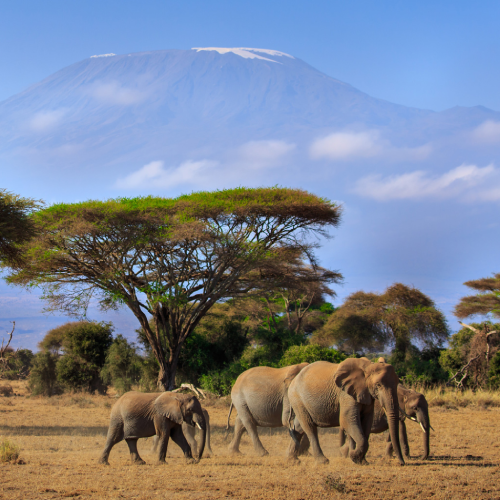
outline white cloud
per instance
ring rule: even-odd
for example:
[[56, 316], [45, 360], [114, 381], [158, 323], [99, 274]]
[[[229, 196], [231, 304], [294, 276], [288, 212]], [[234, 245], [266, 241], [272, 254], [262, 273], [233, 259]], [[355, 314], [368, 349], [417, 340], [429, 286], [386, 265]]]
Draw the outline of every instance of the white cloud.
[[345, 131], [333, 133], [325, 137], [316, 139], [312, 144], [310, 148], [310, 156], [314, 159], [320, 159], [325, 158], [333, 160], [346, 160], [360, 158], [368, 158], [378, 156], [382, 156], [397, 160], [405, 159], [410, 160], [415, 160], [422, 159], [428, 156], [432, 150], [431, 144], [427, 144], [414, 148], [409, 148], [405, 147], [401, 148], [395, 147], [387, 140], [382, 138], [380, 131], [376, 130], [367, 130], [369, 131], [357, 132]]
[[61, 109], [53, 110], [41, 111], [37, 113], [30, 119], [28, 124], [30, 129], [35, 132], [47, 132], [51, 130], [57, 126], [61, 121], [63, 117], [67, 110]]
[[163, 161], [154, 161], [146, 165], [124, 178], [120, 179], [116, 182], [116, 187], [125, 189], [144, 188], [169, 188], [183, 184], [198, 184], [205, 177], [209, 174], [211, 169], [217, 165], [217, 162], [208, 160], [192, 161], [188, 160], [177, 167], [166, 169]]
[[474, 139], [479, 142], [492, 143], [500, 143], [500, 122], [497, 122], [490, 120], [484, 122], [475, 129], [472, 134]]
[[292, 143], [288, 143], [284, 141], [276, 140], [262, 140], [260, 141], [250, 141], [240, 146], [237, 152], [237, 161], [240, 161], [248, 167], [259, 168], [271, 167], [277, 165], [289, 153], [295, 149], [296, 145]]
[[109, 82], [98, 81], [91, 85], [88, 90], [88, 94], [96, 99], [109, 104], [124, 105], [131, 105], [142, 101], [147, 97], [145, 92], [137, 89], [126, 87], [115, 81], [107, 81]]
[[[480, 186], [485, 180], [497, 177], [497, 171], [492, 164], [482, 168], [475, 165], [467, 165], [463, 164], [439, 176], [433, 176], [423, 171], [415, 171], [410, 173], [382, 178], [380, 175], [373, 175], [360, 179], [356, 184], [354, 191], [361, 196], [382, 201], [398, 199], [447, 198], [461, 195], [464, 199], [471, 200], [485, 199], [482, 196], [489, 192], [488, 201], [500, 198], [499, 188], [491, 189], [491, 184], [488, 192]], [[470, 190], [479, 186], [481, 189]]]

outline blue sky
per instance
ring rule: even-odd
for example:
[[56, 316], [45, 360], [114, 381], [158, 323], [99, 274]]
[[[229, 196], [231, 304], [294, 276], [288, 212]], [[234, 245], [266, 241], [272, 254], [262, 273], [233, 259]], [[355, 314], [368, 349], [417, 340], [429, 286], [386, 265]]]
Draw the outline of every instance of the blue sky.
[[[411, 2], [363, 1], [230, 1], [56, 1], [3, 0], [0, 10], [0, 102], [55, 72], [95, 54], [122, 54], [163, 49], [188, 49], [192, 47], [253, 47], [279, 50], [299, 58], [328, 75], [348, 83], [374, 97], [403, 105], [439, 111], [456, 106], [484, 106], [500, 112], [500, 29], [500, 2], [430, 1]], [[436, 142], [429, 157], [402, 167], [396, 149], [376, 135], [376, 131], [356, 135], [382, 151], [366, 157], [360, 165], [326, 158], [324, 171], [331, 176], [310, 190], [345, 202], [345, 220], [332, 241], [320, 250], [321, 263], [345, 273], [347, 283], [339, 292], [336, 305], [350, 292], [360, 289], [381, 291], [396, 280], [415, 285], [431, 296], [446, 313], [454, 330], [458, 325], [450, 312], [459, 298], [468, 292], [462, 282], [497, 272], [499, 168], [500, 121], [489, 123], [491, 143], [480, 143], [470, 150], [460, 149], [460, 135], [442, 147]], [[41, 302], [34, 296], [0, 283], [0, 330], [9, 328], [9, 320], [15, 316], [26, 333], [16, 344], [35, 347], [42, 323], [45, 330], [67, 320], [59, 316], [40, 317]], [[16, 172], [16, 185], [4, 186], [22, 194], [56, 201], [49, 192], [55, 187], [66, 202], [75, 200], [66, 188], [74, 178], [70, 167], [59, 175], [60, 183], [41, 185], [38, 177]], [[488, 185], [487, 171], [494, 171], [495, 200], [483, 203], [481, 191], [473, 197], [467, 183], [458, 192], [447, 191], [446, 182], [465, 164], [476, 177], [483, 171]], [[115, 322], [118, 332], [132, 332], [136, 327], [134, 318], [125, 313], [97, 317]], [[83, 193], [83, 198], [118, 195], [116, 189], [104, 184]], [[369, 190], [385, 194], [386, 200], [363, 197], [362, 180], [370, 179]], [[353, 173], [358, 192], [338, 189], [340, 181]], [[133, 169], [139, 172], [153, 161], [163, 169], [164, 157], [143, 158]], [[302, 171], [291, 182], [309, 189], [309, 172]], [[401, 180], [406, 181], [406, 195], [401, 197]], [[438, 183], [446, 187], [440, 195], [435, 188]], [[96, 194], [98, 187], [108, 191]]]
[[459, 0], [406, 2], [397, 1], [260, 1], [226, 1], [92, 0], [29, 0], [3, 0], [0, 12], [0, 101], [66, 66], [91, 55], [112, 52], [117, 54], [170, 48], [187, 49], [194, 46], [253, 47], [277, 49], [303, 59], [326, 74], [347, 82], [373, 96], [401, 104], [439, 111], [457, 105], [466, 106], [481, 105], [500, 111], [498, 84], [500, 77], [500, 2], [486, 0], [477, 2]]

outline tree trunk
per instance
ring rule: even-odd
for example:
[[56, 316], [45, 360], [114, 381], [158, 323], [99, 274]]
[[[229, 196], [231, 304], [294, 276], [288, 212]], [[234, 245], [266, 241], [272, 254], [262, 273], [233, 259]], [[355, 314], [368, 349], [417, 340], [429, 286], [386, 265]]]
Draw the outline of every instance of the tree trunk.
[[157, 383], [159, 391], [170, 391], [175, 389], [175, 379], [178, 362], [179, 357], [181, 349], [179, 345], [171, 354], [169, 360], [164, 362], [165, 363], [160, 363], [160, 369]]

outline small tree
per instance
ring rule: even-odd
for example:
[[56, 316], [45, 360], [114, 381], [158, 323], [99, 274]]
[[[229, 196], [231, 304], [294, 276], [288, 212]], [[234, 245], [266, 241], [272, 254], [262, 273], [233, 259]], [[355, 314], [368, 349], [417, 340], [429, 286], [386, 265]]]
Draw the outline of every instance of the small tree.
[[133, 343], [129, 343], [122, 335], [118, 335], [113, 340], [106, 357], [106, 361], [101, 371], [101, 376], [105, 384], [112, 384], [115, 389], [121, 394], [125, 392], [130, 391], [133, 385], [139, 383], [141, 376], [141, 360]]
[[427, 296], [417, 289], [400, 283], [396, 283], [381, 294], [360, 292], [356, 292], [347, 297], [343, 305], [332, 314], [328, 322], [318, 336], [322, 343], [330, 342], [347, 351], [359, 352], [363, 350], [381, 349], [385, 343], [392, 343], [395, 347], [395, 351], [403, 360], [413, 340], [416, 340], [428, 345], [439, 345], [448, 338], [449, 333], [445, 317], [435, 306], [434, 302]]
[[60, 388], [57, 381], [56, 365], [59, 357], [49, 352], [40, 352], [35, 355], [29, 378], [29, 387], [34, 395], [38, 395], [51, 396], [59, 392]]
[[[217, 302], [231, 297], [246, 296], [257, 291], [260, 284], [260, 270], [293, 254], [295, 260], [298, 254], [311, 257], [313, 245], [307, 244], [305, 237], [309, 234], [325, 234], [326, 228], [336, 226], [340, 219], [340, 208], [329, 201], [297, 189], [275, 188], [240, 188], [213, 192], [201, 192], [170, 199], [149, 197], [55, 205], [37, 212], [31, 218], [39, 237], [22, 247], [23, 266], [12, 269], [8, 279], [10, 283], [25, 286], [39, 285], [43, 288], [50, 308], [78, 315], [84, 314], [92, 297], [96, 296], [104, 309], [126, 305], [138, 319], [160, 368], [157, 385], [166, 391], [173, 388], [180, 354], [186, 340], [202, 318]], [[152, 317], [154, 327], [149, 326], [148, 316]]]
[[303, 363], [305, 362], [310, 363], [317, 361], [327, 361], [333, 363], [341, 363], [347, 356], [341, 352], [332, 348], [322, 347], [316, 344], [311, 344], [307, 345], [290, 347], [284, 354], [280, 361], [280, 366], [288, 366]]

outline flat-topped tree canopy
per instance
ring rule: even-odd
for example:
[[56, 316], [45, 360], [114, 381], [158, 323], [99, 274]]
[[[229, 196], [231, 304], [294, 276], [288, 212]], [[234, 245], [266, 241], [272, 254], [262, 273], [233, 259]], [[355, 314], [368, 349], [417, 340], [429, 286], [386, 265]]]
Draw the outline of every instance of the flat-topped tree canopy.
[[[7, 279], [12, 283], [26, 286], [41, 285], [50, 308], [77, 315], [84, 315], [92, 296], [97, 298], [103, 308], [114, 308], [126, 304], [137, 317], [160, 364], [160, 386], [166, 389], [173, 387], [178, 355], [186, 338], [214, 303], [221, 299], [259, 292], [263, 274], [279, 262], [294, 265], [307, 258], [314, 263], [313, 244], [306, 239], [310, 233], [327, 235], [327, 229], [340, 223], [341, 206], [302, 190], [276, 187], [251, 189], [244, 187], [210, 192], [198, 192], [176, 198], [148, 197], [126, 198], [53, 205], [32, 215], [39, 236], [23, 246], [26, 263], [21, 269], [13, 270]], [[147, 314], [153, 317], [156, 332], [150, 328]], [[168, 346], [160, 340], [166, 336]]]

